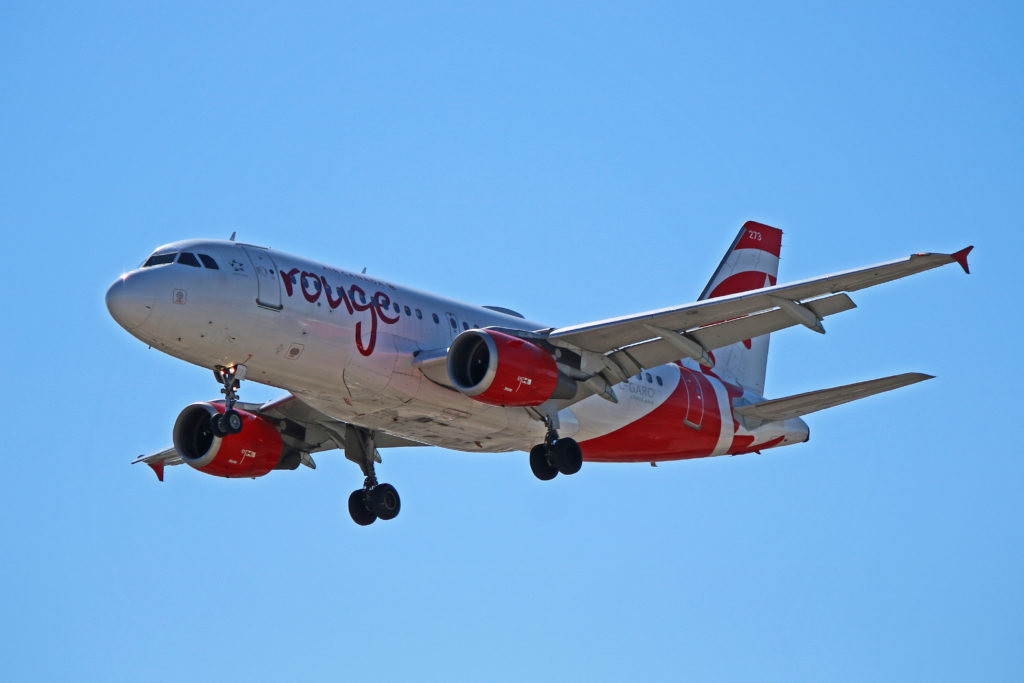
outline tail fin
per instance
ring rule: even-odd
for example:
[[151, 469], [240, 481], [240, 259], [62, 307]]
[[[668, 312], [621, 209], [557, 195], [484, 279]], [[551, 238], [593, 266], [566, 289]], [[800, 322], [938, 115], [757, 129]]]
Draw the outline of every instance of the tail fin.
[[[743, 226], [699, 298], [703, 300], [758, 289], [776, 284], [781, 246], [782, 230], [748, 220]], [[763, 395], [769, 342], [769, 334], [715, 350], [715, 371], [737, 381], [745, 388]]]

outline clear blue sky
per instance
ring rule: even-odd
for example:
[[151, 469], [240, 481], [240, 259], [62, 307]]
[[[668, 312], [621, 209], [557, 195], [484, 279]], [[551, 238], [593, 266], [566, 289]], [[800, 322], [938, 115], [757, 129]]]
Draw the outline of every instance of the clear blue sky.
[[[7, 431], [0, 480], [0, 678], [7, 680], [344, 680], [383, 675], [395, 680], [1011, 681], [1024, 678], [1021, 419], [1020, 208], [1024, 181], [1024, 27], [1020, 3], [693, 4], [679, 3], [5, 3], [0, 8], [0, 218], [7, 255], [3, 414]], [[256, 481], [228, 481], [175, 467], [162, 485], [131, 457], [168, 446], [173, 419], [186, 403], [219, 395], [209, 373], [147, 349], [109, 319], [102, 298], [108, 284], [159, 244], [189, 237], [238, 237], [469, 301], [510, 306], [552, 324], [568, 324], [691, 301], [699, 292], [742, 220], [757, 219], [785, 229], [782, 282], [926, 251], [950, 251], [975, 243], [970, 278], [951, 266], [853, 296], [860, 308], [829, 320], [824, 338], [799, 327], [774, 336], [767, 388], [774, 397], [908, 370], [933, 373], [937, 380], [812, 416], [809, 444], [748, 456], [649, 466], [586, 465], [579, 476], [538, 483], [522, 454], [472, 456], [432, 449], [389, 451], [379, 472], [402, 491], [403, 513], [396, 521], [358, 529], [346, 515], [346, 496], [362, 482], [356, 468], [338, 455], [321, 456], [317, 471], [278, 472]], [[246, 385], [245, 399], [272, 398], [274, 390]]]

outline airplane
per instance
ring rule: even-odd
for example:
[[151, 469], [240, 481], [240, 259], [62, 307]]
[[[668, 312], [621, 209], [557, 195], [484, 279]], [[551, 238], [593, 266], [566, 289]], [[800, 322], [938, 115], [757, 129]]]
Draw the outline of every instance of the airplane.
[[[932, 378], [922, 373], [907, 373], [779, 398], [766, 399], [764, 386], [770, 333], [799, 324], [822, 334], [824, 318], [856, 307], [848, 293], [956, 262], [967, 274], [970, 246], [951, 254], [919, 252], [906, 258], [781, 285], [777, 283], [782, 230], [750, 220], [744, 224], [696, 302], [560, 328], [533, 321], [508, 308], [463, 303], [264, 247], [228, 240], [186, 240], [158, 247], [137, 269], [119, 276], [106, 293], [107, 310], [119, 325], [152, 348], [212, 371], [224, 399], [191, 403], [174, 422], [171, 448], [132, 461], [149, 465], [163, 482], [165, 466], [185, 464], [207, 474], [230, 478], [256, 478], [274, 471], [316, 466], [312, 455], [338, 448], [361, 469], [365, 483], [348, 497], [351, 519], [361, 526], [397, 517], [402, 503], [395, 487], [377, 480], [375, 465], [382, 462], [378, 449], [429, 445], [471, 453], [526, 452], [532, 473], [542, 481], [579, 472], [584, 462], [648, 463], [754, 452], [805, 442], [810, 438], [804, 415]], [[244, 379], [282, 389], [288, 394], [263, 404], [241, 402], [238, 392]]]

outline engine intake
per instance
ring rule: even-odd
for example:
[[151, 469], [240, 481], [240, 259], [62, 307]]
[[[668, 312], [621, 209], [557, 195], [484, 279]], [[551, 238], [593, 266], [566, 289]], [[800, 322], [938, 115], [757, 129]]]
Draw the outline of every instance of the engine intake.
[[225, 411], [222, 404], [202, 402], [189, 405], [179, 414], [173, 429], [173, 444], [179, 456], [192, 467], [205, 473], [229, 478], [256, 477], [262, 476], [275, 469], [294, 469], [298, 464], [297, 460], [298, 454], [285, 449], [281, 436], [274, 423], [260, 416], [241, 410], [237, 411], [244, 421], [241, 432], [217, 438], [211, 428], [211, 419], [214, 414]]
[[554, 359], [550, 353], [533, 343], [498, 331], [472, 329], [458, 335], [449, 349], [447, 363], [449, 379], [459, 391], [479, 401], [492, 405], [514, 407], [526, 407], [537, 406], [552, 398], [568, 398], [575, 394], [576, 386], [572, 380], [559, 373]]

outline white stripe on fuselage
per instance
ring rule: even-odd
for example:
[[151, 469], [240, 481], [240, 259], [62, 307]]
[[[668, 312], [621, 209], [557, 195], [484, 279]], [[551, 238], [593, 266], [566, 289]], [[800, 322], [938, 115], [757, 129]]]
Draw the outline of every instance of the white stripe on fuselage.
[[712, 385], [718, 405], [721, 424], [718, 440], [711, 455], [716, 456], [725, 454], [732, 444], [734, 433], [734, 427], [729, 395], [724, 385], [716, 378], [704, 375]]

